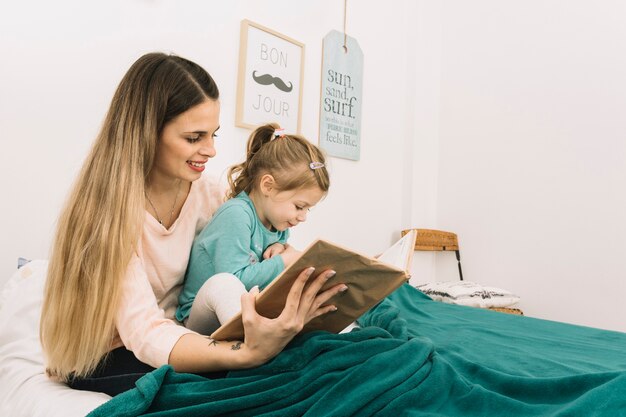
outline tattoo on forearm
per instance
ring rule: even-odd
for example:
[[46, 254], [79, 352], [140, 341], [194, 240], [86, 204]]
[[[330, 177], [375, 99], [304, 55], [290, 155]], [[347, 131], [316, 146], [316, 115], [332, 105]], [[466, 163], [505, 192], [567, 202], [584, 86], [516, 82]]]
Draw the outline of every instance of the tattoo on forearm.
[[209, 341], [209, 346], [217, 346], [218, 344], [219, 343], [215, 340], [210, 338], [208, 339]]
[[242, 342], [240, 341], [237, 342], [233, 345], [231, 346], [231, 350], [240, 350]]

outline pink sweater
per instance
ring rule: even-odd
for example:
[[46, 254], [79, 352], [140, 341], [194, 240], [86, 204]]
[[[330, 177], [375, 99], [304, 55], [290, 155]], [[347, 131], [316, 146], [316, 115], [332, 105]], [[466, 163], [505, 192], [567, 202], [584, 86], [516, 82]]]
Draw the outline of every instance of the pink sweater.
[[142, 234], [139, 244], [138, 252], [134, 253], [130, 262], [122, 289], [122, 295], [116, 319], [117, 334], [113, 342], [112, 348], [123, 346], [132, 351], [139, 360], [156, 368], [168, 363], [170, 353], [181, 336], [192, 332], [175, 321], [174, 316], [183, 282], [194, 238], [200, 232], [223, 201], [223, 190], [215, 179], [204, 176], [192, 184], [186, 201], [178, 218], [168, 231], [147, 212]]

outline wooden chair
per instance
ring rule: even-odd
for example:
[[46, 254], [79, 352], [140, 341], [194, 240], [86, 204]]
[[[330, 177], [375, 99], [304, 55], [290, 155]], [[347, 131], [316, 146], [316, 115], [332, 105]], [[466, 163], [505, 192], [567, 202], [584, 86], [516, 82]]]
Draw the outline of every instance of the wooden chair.
[[[460, 280], [463, 281], [463, 277], [461, 265], [459, 245], [457, 236], [455, 233], [437, 230], [427, 229], [408, 229], [401, 232], [403, 236], [412, 230], [416, 230], [417, 234], [415, 246], [415, 251], [454, 251], [456, 256]], [[517, 308], [507, 307], [491, 307], [488, 309], [495, 311], [511, 314], [519, 315], [523, 315], [523, 311]]]
[[461, 282], [463, 279], [462, 268], [461, 266], [460, 253], [457, 235], [455, 233], [437, 230], [427, 229], [408, 229], [401, 232], [403, 236], [412, 230], [417, 230], [417, 236], [415, 246], [415, 251], [454, 251], [457, 259], [459, 275]]

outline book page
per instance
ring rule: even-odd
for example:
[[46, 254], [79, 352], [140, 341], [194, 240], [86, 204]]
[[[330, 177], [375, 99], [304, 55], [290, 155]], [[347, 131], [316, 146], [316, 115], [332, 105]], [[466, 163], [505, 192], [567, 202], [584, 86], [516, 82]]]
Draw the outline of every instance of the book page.
[[399, 240], [379, 256], [377, 259], [388, 264], [404, 270], [408, 272], [411, 267], [412, 253], [413, 255], [417, 234], [417, 230], [412, 230]]

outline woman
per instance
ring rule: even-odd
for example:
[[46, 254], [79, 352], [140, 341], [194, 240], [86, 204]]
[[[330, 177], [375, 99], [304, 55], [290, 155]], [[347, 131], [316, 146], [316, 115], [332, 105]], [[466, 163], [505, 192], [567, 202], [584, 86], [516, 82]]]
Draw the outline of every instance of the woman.
[[75, 387], [114, 394], [132, 387], [136, 379], [152, 369], [169, 363], [176, 371], [197, 373], [254, 367], [266, 362], [278, 354], [309, 320], [335, 308], [323, 304], [341, 289], [340, 285], [318, 294], [322, 285], [335, 272], [326, 271], [305, 287], [312, 270], [303, 271], [290, 293], [286, 307], [280, 317], [272, 320], [259, 316], [255, 309], [255, 290], [241, 296], [242, 312], [246, 336], [244, 341], [217, 342], [186, 329], [172, 319], [194, 237], [205, 225], [222, 200], [218, 185], [200, 176], [205, 164], [215, 153], [214, 138], [219, 126], [219, 91], [208, 72], [187, 59], [153, 52], [143, 56], [133, 64], [118, 86], [103, 125], [61, 215], [50, 260], [41, 320], [41, 339], [47, 361], [47, 373]]

